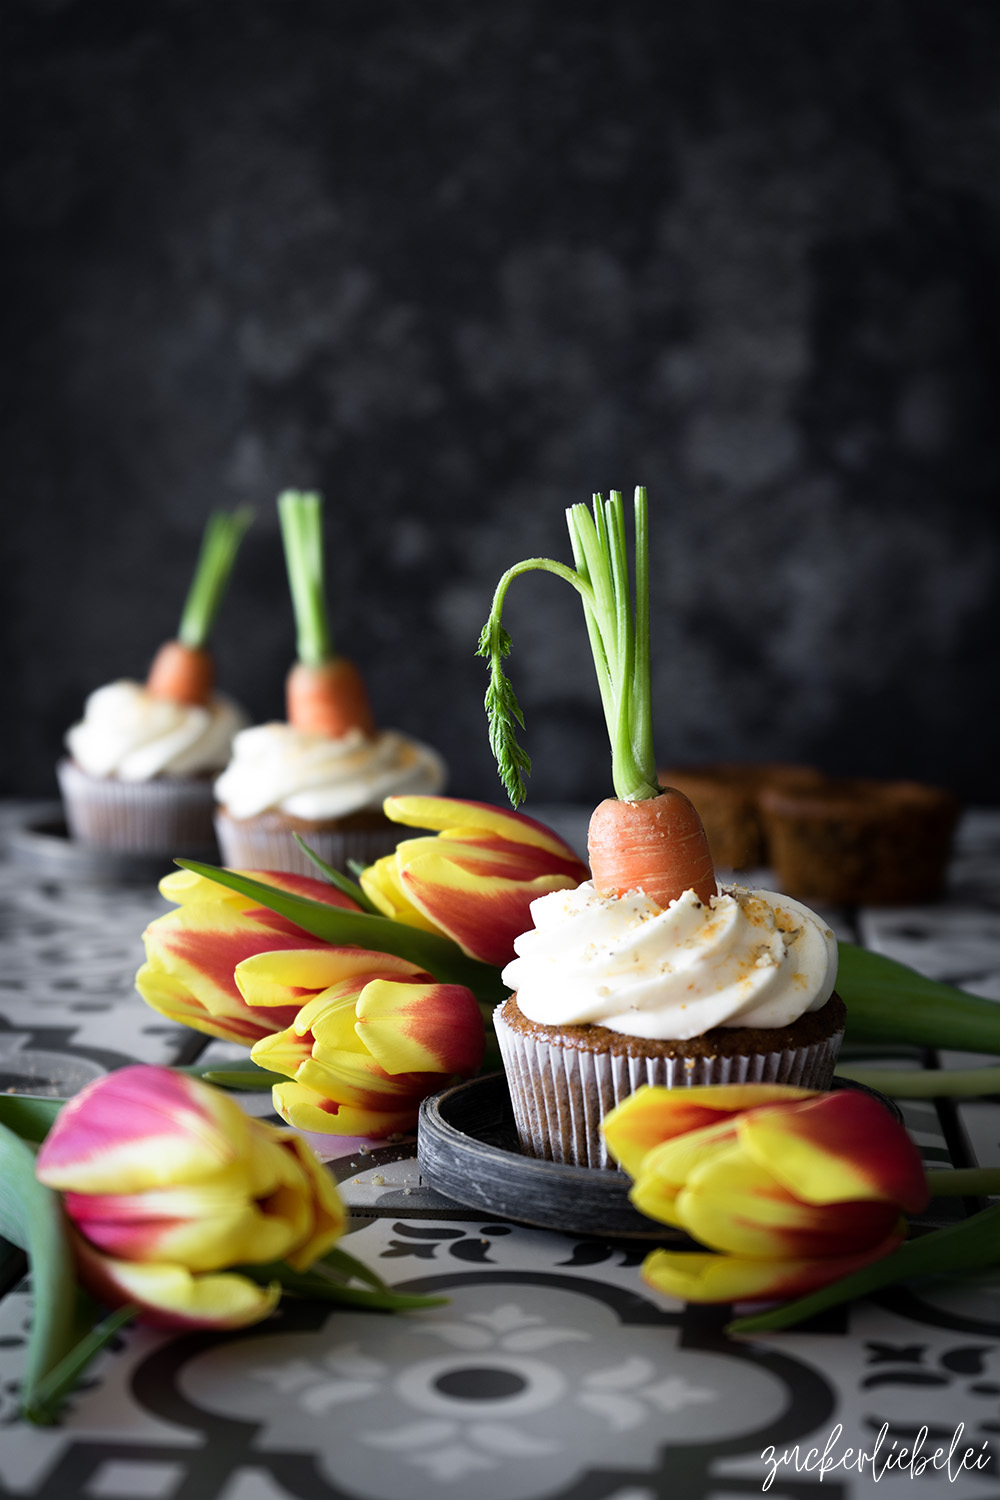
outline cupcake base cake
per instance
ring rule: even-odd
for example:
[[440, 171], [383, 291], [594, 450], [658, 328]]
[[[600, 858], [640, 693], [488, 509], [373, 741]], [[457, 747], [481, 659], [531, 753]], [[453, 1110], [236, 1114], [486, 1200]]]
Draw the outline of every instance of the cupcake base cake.
[[296, 841], [297, 834], [331, 867], [347, 872], [352, 861], [367, 866], [395, 850], [400, 836], [400, 829], [378, 809], [363, 809], [337, 819], [310, 820], [271, 810], [247, 819], [234, 818], [224, 806], [215, 812], [215, 829], [224, 865], [239, 869], [269, 869], [316, 876], [316, 867]]
[[523, 1015], [514, 995], [495, 1010], [494, 1024], [507, 1078], [521, 1149], [527, 1155], [582, 1166], [615, 1168], [600, 1131], [600, 1121], [620, 1102], [644, 1083], [672, 1088], [737, 1083], [777, 1083], [822, 1090], [831, 1083], [845, 1027], [846, 1011], [841, 998], [834, 993], [818, 1011], [807, 1012], [790, 1025], [778, 1028], [750, 1027], [718, 1027], [685, 1041], [639, 1038], [598, 1025], [554, 1026], [533, 1022]]
[[206, 856], [214, 854], [212, 777], [162, 777], [140, 782], [125, 781], [113, 776], [91, 776], [72, 760], [64, 759], [56, 767], [69, 836], [77, 842], [88, 847], [125, 853]]

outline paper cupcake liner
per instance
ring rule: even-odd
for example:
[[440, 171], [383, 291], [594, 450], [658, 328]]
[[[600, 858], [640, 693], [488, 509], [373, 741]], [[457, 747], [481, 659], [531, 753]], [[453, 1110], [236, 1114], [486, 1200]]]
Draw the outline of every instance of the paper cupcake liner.
[[[231, 868], [285, 871], [314, 877], [318, 876], [317, 868], [295, 841], [293, 830], [255, 819], [237, 820], [218, 808], [215, 815], [215, 830], [221, 852], [223, 864]], [[306, 842], [332, 868], [350, 874], [349, 860], [368, 865], [394, 850], [405, 831], [386, 820], [386, 827], [337, 830], [299, 830]]]
[[91, 776], [70, 760], [62, 760], [56, 768], [69, 832], [73, 839], [87, 846], [134, 853], [196, 854], [204, 856], [214, 851], [212, 780], [205, 778], [159, 778], [138, 783]]
[[581, 1166], [615, 1168], [600, 1131], [600, 1123], [609, 1112], [644, 1083], [671, 1088], [738, 1083], [779, 1083], [821, 1090], [830, 1087], [843, 1033], [809, 1045], [746, 1055], [683, 1058], [626, 1056], [609, 1053], [593, 1053], [549, 1043], [509, 1027], [496, 1010], [494, 1025], [507, 1078], [520, 1145], [525, 1155]]

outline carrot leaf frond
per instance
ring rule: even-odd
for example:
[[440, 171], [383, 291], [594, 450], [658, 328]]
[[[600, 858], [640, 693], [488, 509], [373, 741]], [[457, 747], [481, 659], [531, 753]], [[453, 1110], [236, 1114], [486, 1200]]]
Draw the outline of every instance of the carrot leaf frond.
[[490, 661], [490, 676], [484, 700], [488, 719], [490, 746], [498, 765], [499, 774], [513, 806], [518, 806], [526, 797], [525, 777], [530, 776], [531, 764], [530, 758], [517, 739], [515, 724], [524, 729], [524, 718], [511, 683], [502, 669], [502, 662], [510, 654], [511, 640], [505, 628], [492, 616], [483, 628], [476, 654], [485, 657]]
[[496, 588], [490, 614], [481, 632], [476, 654], [487, 659], [490, 665], [490, 677], [485, 698], [491, 749], [496, 760], [501, 780], [514, 807], [526, 799], [525, 777], [530, 774], [531, 760], [517, 740], [515, 725], [524, 728], [524, 718], [512, 686], [501, 665], [511, 651], [511, 638], [502, 623], [503, 602], [507, 589], [514, 578], [525, 572], [535, 570], [550, 572], [570, 583], [581, 595], [586, 610], [593, 610], [593, 591], [588, 580], [564, 565], [548, 558], [530, 558], [504, 572]]

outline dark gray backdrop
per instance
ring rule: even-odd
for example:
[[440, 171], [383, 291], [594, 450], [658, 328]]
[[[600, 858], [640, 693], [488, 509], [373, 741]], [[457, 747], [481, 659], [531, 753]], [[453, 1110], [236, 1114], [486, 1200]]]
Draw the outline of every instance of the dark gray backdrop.
[[[247, 500], [259, 510], [216, 636], [222, 679], [256, 717], [276, 716], [294, 641], [272, 499], [282, 486], [320, 487], [328, 497], [331, 598], [339, 645], [366, 668], [381, 719], [436, 742], [452, 761], [456, 792], [498, 799], [480, 708], [485, 674], [472, 653], [499, 571], [525, 554], [569, 555], [562, 508], [598, 489], [647, 483], [654, 506], [654, 674], [660, 759], [799, 757], [838, 771], [937, 779], [982, 802], [997, 800], [996, 651], [1000, 6], [975, 0], [692, 0], [688, 3], [382, 3], [366, 0], [6, 0], [4, 300], [8, 315], [3, 599], [9, 617], [3, 791], [47, 792], [63, 732], [91, 687], [118, 675], [142, 675], [157, 642], [173, 632], [205, 514]], [[538, 798], [593, 799], [608, 791], [607, 750], [576, 597], [539, 575], [514, 585], [508, 619]]]

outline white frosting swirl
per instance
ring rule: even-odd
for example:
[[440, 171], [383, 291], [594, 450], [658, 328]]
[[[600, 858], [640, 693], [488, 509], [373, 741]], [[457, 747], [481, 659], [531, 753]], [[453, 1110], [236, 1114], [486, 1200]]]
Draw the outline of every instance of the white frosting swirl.
[[217, 771], [226, 764], [235, 734], [248, 722], [242, 710], [226, 696], [215, 694], [206, 706], [183, 704], [151, 695], [142, 683], [121, 679], [97, 689], [86, 700], [83, 719], [69, 730], [64, 740], [73, 759], [88, 775], [103, 778], [114, 775], [127, 782], [144, 782], [159, 776], [189, 776]]
[[368, 740], [358, 729], [337, 738], [302, 731], [285, 723], [273, 722], [246, 729], [235, 737], [231, 762], [216, 784], [216, 795], [232, 817], [243, 820], [269, 809], [312, 821], [341, 817], [364, 808], [379, 807], [389, 794], [437, 794], [446, 781], [444, 762], [434, 749], [389, 729]]
[[636, 1037], [683, 1041], [719, 1026], [782, 1027], [825, 1003], [834, 989], [838, 948], [832, 931], [807, 907], [781, 894], [732, 888], [704, 905], [690, 889], [663, 910], [638, 890], [617, 898], [600, 897], [588, 881], [573, 890], [553, 892], [530, 903], [535, 928], [514, 940], [515, 958], [503, 969], [503, 981], [516, 992], [519, 1009], [531, 1020], [548, 1025], [598, 1024]]

